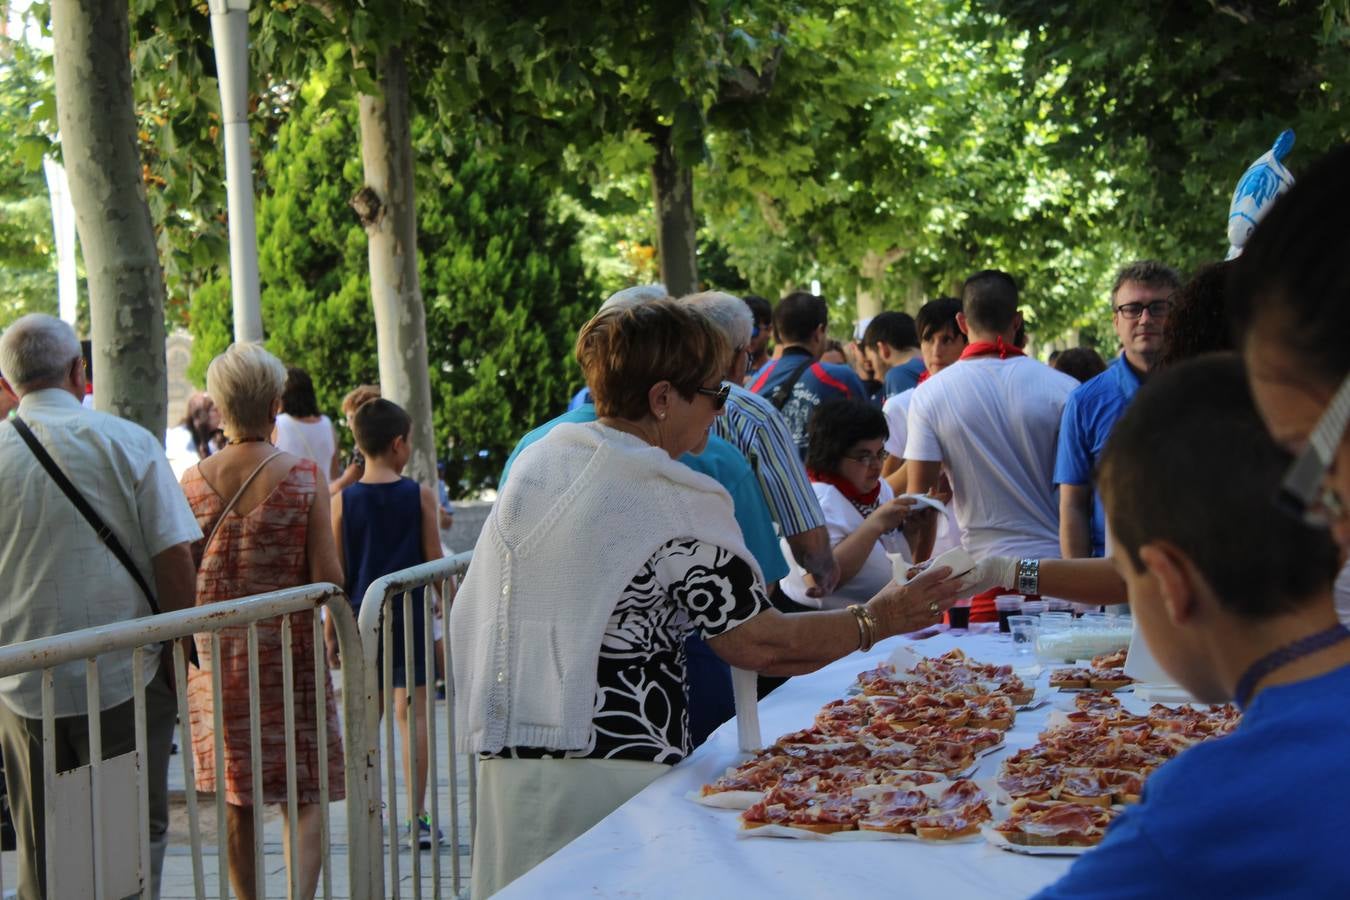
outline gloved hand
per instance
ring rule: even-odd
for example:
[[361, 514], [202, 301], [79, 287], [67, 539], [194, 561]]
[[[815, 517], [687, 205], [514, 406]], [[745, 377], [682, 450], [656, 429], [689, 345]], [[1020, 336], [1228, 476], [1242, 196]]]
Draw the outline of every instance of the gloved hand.
[[1014, 591], [1017, 581], [1017, 571], [1019, 559], [1011, 557], [992, 556], [979, 560], [974, 569], [960, 579], [960, 597], [971, 597], [996, 588]]

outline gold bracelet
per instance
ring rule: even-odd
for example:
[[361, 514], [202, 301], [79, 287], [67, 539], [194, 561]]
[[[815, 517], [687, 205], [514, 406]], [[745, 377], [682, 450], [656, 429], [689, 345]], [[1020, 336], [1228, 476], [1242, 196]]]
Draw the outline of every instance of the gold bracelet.
[[867, 626], [868, 636], [868, 649], [875, 645], [878, 640], [879, 628], [875, 618], [865, 604], [860, 607], [861, 614]]
[[874, 643], [873, 623], [870, 615], [861, 604], [853, 604], [847, 607], [857, 620], [859, 631], [859, 645], [857, 649], [862, 652], [870, 650]]

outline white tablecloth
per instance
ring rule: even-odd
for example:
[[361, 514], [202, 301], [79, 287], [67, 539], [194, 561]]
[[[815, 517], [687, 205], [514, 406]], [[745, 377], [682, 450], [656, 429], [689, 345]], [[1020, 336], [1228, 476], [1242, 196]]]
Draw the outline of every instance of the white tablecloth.
[[[497, 895], [502, 898], [612, 897], [635, 898], [744, 897], [968, 898], [1026, 897], [1060, 877], [1072, 862], [1068, 858], [1020, 856], [979, 842], [947, 845], [906, 841], [845, 843], [738, 837], [738, 813], [702, 807], [685, 797], [746, 757], [738, 752], [734, 721], [721, 727], [705, 745], [600, 823]], [[794, 678], [759, 704], [764, 740], [810, 725], [816, 711], [827, 701], [843, 696], [858, 672], [881, 663], [897, 645], [910, 644], [926, 655], [937, 655], [957, 646], [979, 661], [1035, 666], [1034, 656], [1015, 657], [1008, 635], [952, 632], [915, 642], [900, 637], [879, 645], [866, 655], [854, 654], [815, 673]], [[1004, 748], [982, 759], [974, 778], [994, 775], [1001, 760], [1016, 749], [1032, 745], [1052, 709], [1071, 709], [1071, 698], [1064, 694], [1038, 709], [1019, 713]], [[1043, 674], [1037, 690], [1049, 691]]]

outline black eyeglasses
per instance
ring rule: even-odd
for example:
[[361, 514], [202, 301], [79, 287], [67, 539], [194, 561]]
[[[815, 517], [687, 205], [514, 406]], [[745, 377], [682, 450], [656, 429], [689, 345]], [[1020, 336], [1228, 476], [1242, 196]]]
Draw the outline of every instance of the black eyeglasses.
[[852, 460], [866, 466], [874, 464], [883, 464], [891, 455], [887, 450], [882, 449], [874, 453], [867, 451], [857, 454], [845, 454], [844, 458]]
[[696, 389], [696, 393], [708, 396], [713, 398], [713, 405], [715, 410], [722, 410], [726, 403], [730, 393], [731, 385], [724, 381], [718, 388], [710, 388], [700, 387]]
[[1152, 318], [1160, 318], [1167, 315], [1172, 304], [1171, 300], [1159, 299], [1148, 303], [1136, 302], [1126, 303], [1115, 307], [1115, 311], [1127, 319], [1139, 319], [1146, 309]]
[[1348, 375], [1338, 389], [1326, 411], [1322, 415], [1310, 436], [1307, 448], [1301, 452], [1286, 473], [1282, 482], [1280, 499], [1284, 506], [1311, 523], [1325, 525], [1329, 518], [1339, 518], [1345, 510], [1340, 497], [1324, 484], [1326, 475], [1334, 460], [1339, 446], [1350, 423], [1350, 375]]

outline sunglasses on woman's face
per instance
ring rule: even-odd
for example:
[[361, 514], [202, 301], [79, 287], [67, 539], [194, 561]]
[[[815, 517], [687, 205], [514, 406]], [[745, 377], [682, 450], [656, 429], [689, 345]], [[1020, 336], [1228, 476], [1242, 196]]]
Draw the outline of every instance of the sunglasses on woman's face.
[[713, 398], [713, 403], [714, 409], [719, 411], [723, 409], [727, 401], [731, 388], [730, 383], [724, 382], [717, 388], [710, 388], [700, 387], [696, 389], [696, 393], [705, 395]]

